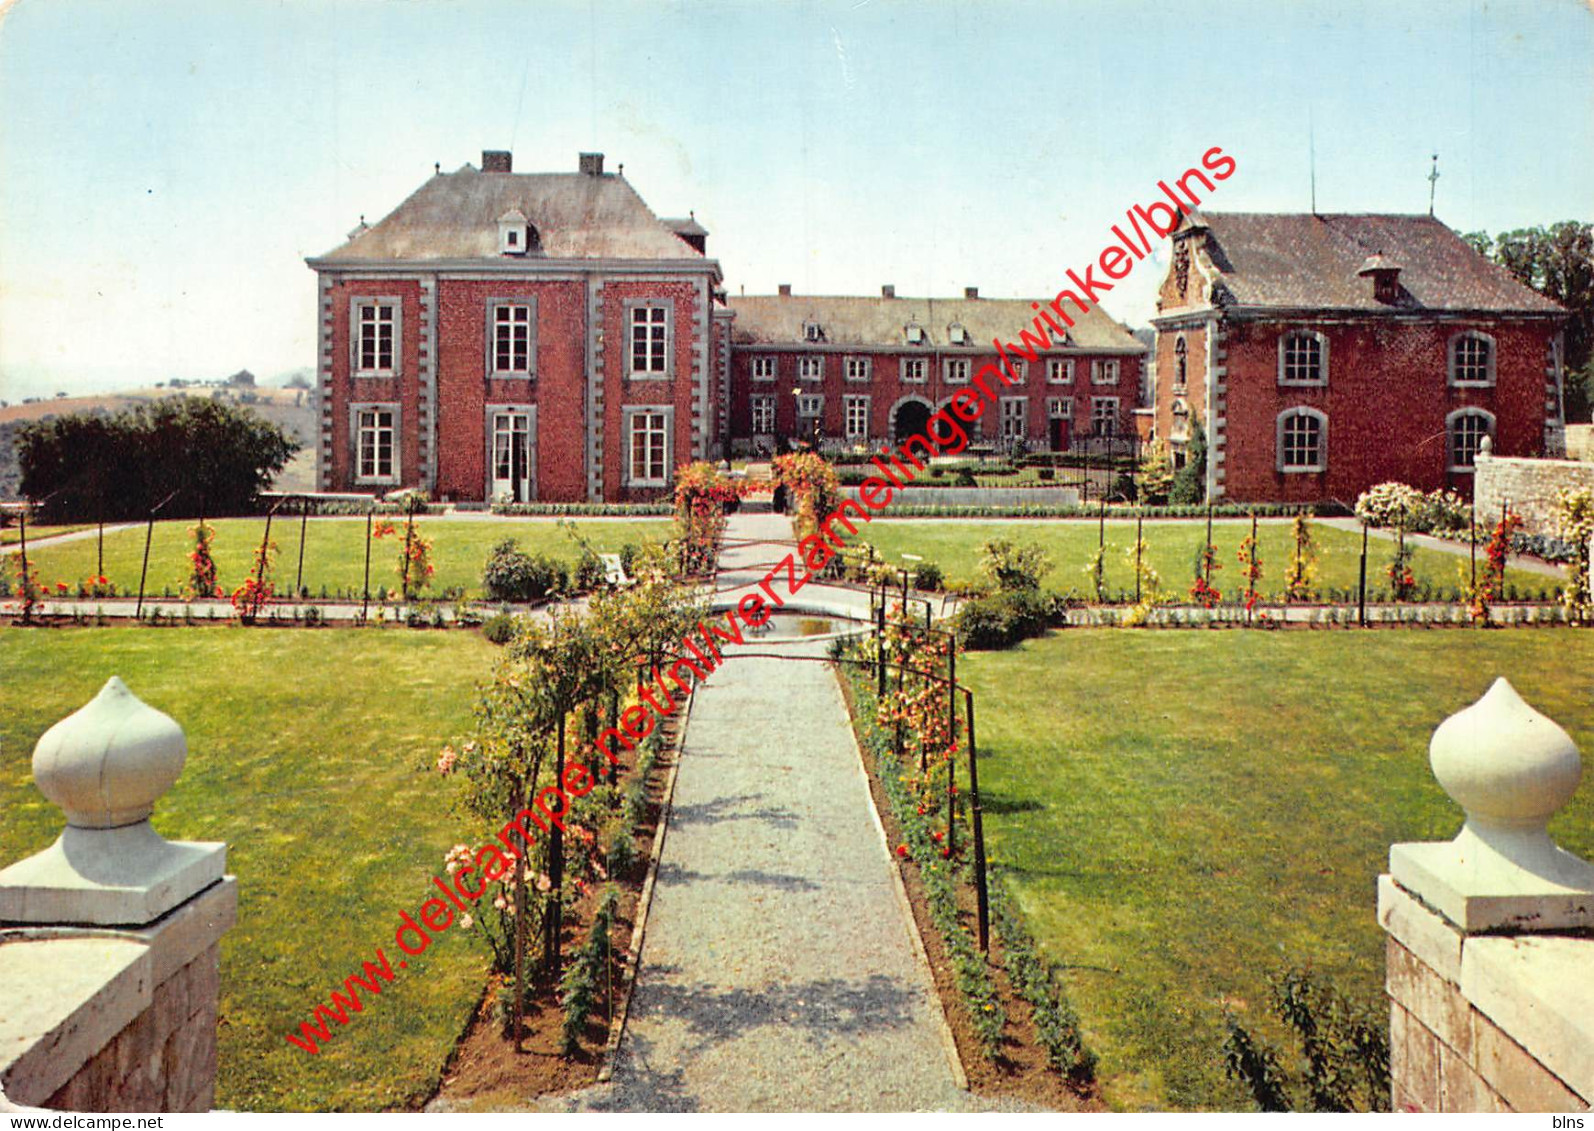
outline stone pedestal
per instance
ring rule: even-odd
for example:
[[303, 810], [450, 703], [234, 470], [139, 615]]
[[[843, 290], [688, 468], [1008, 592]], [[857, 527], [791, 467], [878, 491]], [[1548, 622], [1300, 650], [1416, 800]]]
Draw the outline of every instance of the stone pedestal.
[[220, 937], [236, 921], [237, 881], [225, 875], [224, 844], [166, 842], [148, 824], [155, 800], [177, 780], [187, 753], [182, 732], [172, 720], [143, 704], [115, 677], [89, 705], [46, 732], [34, 753], [35, 780], [44, 794], [63, 808], [68, 825], [50, 848], [0, 871], [0, 1111], [37, 1106], [88, 1112], [205, 1111], [211, 1107], [215, 1083]]
[[1466, 810], [1466, 824], [1453, 842], [1393, 845], [1390, 872], [1379, 880], [1378, 918], [1388, 934], [1386, 988], [1391, 1001], [1391, 1081], [1395, 1110], [1439, 1112], [1581, 1112], [1594, 1096], [1594, 935], [1594, 867], [1554, 845], [1547, 833], [1548, 820], [1572, 797], [1581, 777], [1581, 758], [1566, 732], [1522, 701], [1506, 681], [1500, 679], [1480, 701], [1440, 725], [1430, 745], [1430, 760], [1440, 784]]

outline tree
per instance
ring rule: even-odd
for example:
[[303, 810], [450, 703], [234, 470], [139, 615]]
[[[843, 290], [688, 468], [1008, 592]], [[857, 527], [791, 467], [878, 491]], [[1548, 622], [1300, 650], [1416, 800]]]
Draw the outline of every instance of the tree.
[[207, 400], [174, 396], [116, 414], [71, 414], [25, 424], [19, 432], [17, 450], [23, 497], [39, 501], [44, 517], [55, 522], [140, 519], [170, 495], [163, 517], [211, 516], [255, 511], [259, 496], [300, 445], [281, 430], [248, 409]]
[[1169, 492], [1169, 502], [1174, 505], [1199, 505], [1205, 500], [1206, 452], [1206, 439], [1200, 419], [1192, 413], [1185, 465], [1175, 472]]
[[1594, 224], [1578, 221], [1564, 221], [1554, 224], [1505, 232], [1492, 239], [1484, 232], [1469, 233], [1461, 237], [1480, 254], [1510, 271], [1518, 280], [1571, 311], [1565, 332], [1565, 408], [1568, 421], [1587, 421], [1594, 406]]

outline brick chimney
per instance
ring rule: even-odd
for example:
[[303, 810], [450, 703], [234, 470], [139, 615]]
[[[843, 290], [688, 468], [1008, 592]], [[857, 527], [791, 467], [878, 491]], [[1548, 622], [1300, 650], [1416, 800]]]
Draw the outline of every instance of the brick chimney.
[[891, 299], [896, 297], [894, 285], [890, 284], [884, 284], [881, 288], [881, 297]]
[[489, 173], [512, 173], [512, 155], [510, 151], [485, 150], [482, 153], [482, 171]]
[[968, 286], [964, 288], [964, 295], [966, 300], [975, 300], [979, 298], [978, 288], [975, 286]]
[[788, 283], [778, 284], [778, 294], [782, 297], [791, 297], [792, 293], [792, 285]]
[[581, 174], [592, 176], [599, 176], [603, 174], [604, 155], [600, 153], [579, 153], [578, 168]]

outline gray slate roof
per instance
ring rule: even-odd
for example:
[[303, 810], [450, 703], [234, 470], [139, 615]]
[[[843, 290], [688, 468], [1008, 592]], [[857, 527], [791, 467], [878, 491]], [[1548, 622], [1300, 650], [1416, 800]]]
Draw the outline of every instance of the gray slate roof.
[[468, 163], [453, 174], [437, 174], [379, 222], [321, 258], [329, 261], [364, 260], [500, 259], [497, 219], [514, 209], [521, 211], [536, 229], [543, 257], [566, 259], [704, 260], [703, 256], [662, 223], [624, 178], [616, 174], [548, 173], [483, 173]]
[[[736, 315], [732, 340], [738, 344], [787, 344], [804, 342], [804, 323], [818, 322], [824, 335], [822, 344], [882, 348], [902, 348], [908, 345], [904, 329], [912, 323], [923, 328], [929, 348], [952, 346], [948, 327], [960, 323], [969, 334], [969, 345], [990, 350], [993, 337], [1000, 336], [1004, 343], [1017, 341], [1021, 330], [1032, 329], [1036, 313], [1029, 299], [939, 299], [907, 297], [768, 295], [730, 297], [727, 302]], [[1096, 306], [1082, 316], [1070, 302], [1064, 307], [1075, 319], [1069, 343], [1083, 349], [1112, 349], [1143, 353], [1145, 348], [1128, 330]]]
[[[1198, 212], [1191, 222], [1210, 228], [1209, 254], [1234, 302], [1245, 306], [1349, 309], [1385, 312], [1470, 311], [1556, 313], [1563, 308], [1517, 281], [1509, 272], [1481, 257], [1443, 222], [1426, 215], [1386, 214], [1302, 214]], [[1370, 257], [1379, 256], [1400, 265], [1401, 300], [1392, 305], [1376, 301], [1370, 280], [1357, 274]]]

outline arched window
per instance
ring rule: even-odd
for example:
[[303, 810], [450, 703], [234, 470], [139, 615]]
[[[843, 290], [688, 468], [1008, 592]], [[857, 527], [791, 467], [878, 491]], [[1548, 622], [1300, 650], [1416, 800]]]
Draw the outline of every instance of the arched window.
[[1495, 381], [1495, 344], [1493, 338], [1481, 332], [1469, 331], [1457, 334], [1449, 340], [1449, 381], [1451, 385], [1474, 386], [1493, 385]]
[[1181, 298], [1187, 297], [1190, 261], [1189, 240], [1182, 240], [1176, 245], [1174, 257], [1175, 279], [1177, 291]]
[[1175, 359], [1174, 382], [1174, 391], [1183, 391], [1187, 384], [1187, 345], [1185, 337], [1181, 334], [1176, 339], [1174, 350]]
[[1281, 335], [1279, 347], [1279, 385], [1325, 385], [1328, 378], [1328, 342], [1325, 336], [1315, 331], [1295, 330]]
[[1469, 472], [1474, 469], [1475, 459], [1485, 436], [1494, 437], [1495, 417], [1483, 409], [1469, 408], [1455, 411], [1446, 417], [1447, 435], [1448, 470], [1455, 472]]
[[1312, 473], [1325, 471], [1327, 462], [1327, 416], [1316, 409], [1300, 407], [1284, 411], [1277, 417], [1277, 469], [1284, 473]]

